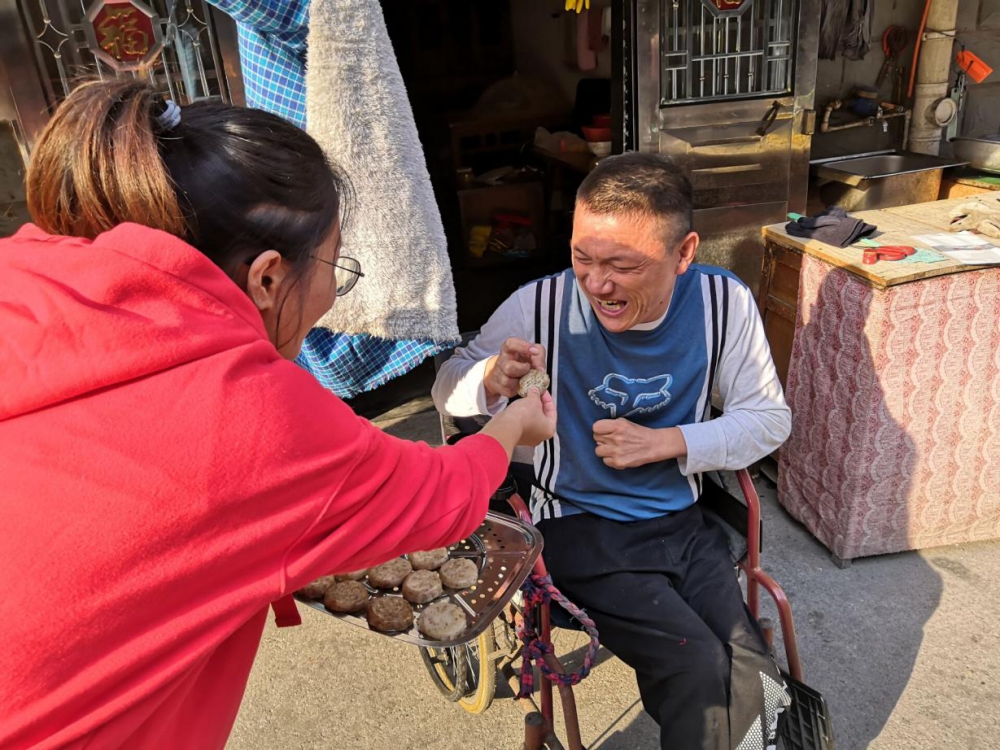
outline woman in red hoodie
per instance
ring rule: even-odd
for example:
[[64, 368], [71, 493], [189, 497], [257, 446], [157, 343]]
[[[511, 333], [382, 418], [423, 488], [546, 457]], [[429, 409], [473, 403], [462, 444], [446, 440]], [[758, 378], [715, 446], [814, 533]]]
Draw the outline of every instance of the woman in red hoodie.
[[292, 362], [309, 327], [362, 275], [357, 263], [338, 254], [346, 184], [306, 133], [267, 113], [203, 101], [180, 110], [141, 82], [128, 79], [80, 86], [60, 107], [36, 145], [27, 178], [32, 224], [0, 244], [0, 565], [6, 581], [0, 603], [0, 747], [223, 747], [231, 731], [270, 604], [321, 575], [374, 565], [408, 551], [453, 543], [478, 527], [516, 444], [535, 445], [553, 434], [556, 413], [550, 398], [536, 393], [508, 407], [479, 434], [452, 447], [434, 449], [390, 437], [360, 418]]

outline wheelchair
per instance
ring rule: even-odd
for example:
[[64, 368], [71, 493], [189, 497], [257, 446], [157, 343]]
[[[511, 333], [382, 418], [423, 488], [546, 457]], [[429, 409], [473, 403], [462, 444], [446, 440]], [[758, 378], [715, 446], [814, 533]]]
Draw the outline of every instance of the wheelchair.
[[[774, 623], [759, 616], [761, 588], [774, 600], [778, 613], [786, 663], [782, 671], [794, 699], [782, 725], [782, 746], [788, 750], [833, 750], [834, 744], [828, 708], [821, 695], [804, 684], [790, 604], [782, 588], [760, 567], [761, 533], [760, 500], [748, 471], [743, 469], [734, 473], [743, 501], [728, 493], [724, 482], [705, 476], [702, 495], [703, 511], [726, 531], [737, 574], [745, 577], [747, 607], [757, 620], [773, 650]], [[421, 648], [421, 655], [432, 681], [444, 697], [471, 714], [484, 713], [492, 704], [499, 679], [503, 679], [517, 695], [520, 685], [514, 666], [525, 654], [518, 632], [524, 625], [526, 611], [522, 600], [515, 597], [491, 626], [475, 640], [451, 649]], [[543, 669], [537, 703], [530, 697], [518, 699], [525, 711], [525, 750], [583, 750], [573, 689], [546, 676]], [[513, 472], [491, 500], [492, 509], [505, 502], [516, 517], [529, 525], [533, 519], [521, 494], [530, 478], [531, 466], [515, 465]], [[542, 643], [551, 645], [552, 627], [581, 630], [580, 624], [556, 602], [536, 604], [533, 614]], [[556, 734], [553, 725], [554, 683], [559, 695], [565, 724], [565, 745]], [[552, 652], [541, 655], [550, 673], [565, 675], [567, 670]], [[537, 560], [532, 573], [539, 579], [547, 576], [543, 558]]]
[[[516, 697], [522, 684], [514, 665], [521, 659], [522, 671], [531, 667], [519, 634], [527, 622], [538, 623], [537, 633], [544, 651], [535, 654], [541, 671], [537, 704], [532, 695], [517, 698], [525, 712], [524, 750], [583, 750], [576, 704], [571, 685], [566, 683], [567, 670], [552, 650], [552, 627], [581, 630], [581, 622], [556, 602], [534, 602], [526, 606], [523, 597], [515, 596], [489, 628], [475, 640], [452, 648], [421, 648], [421, 657], [434, 684], [444, 697], [469, 713], [479, 714], [491, 707], [500, 677], [510, 686]], [[787, 750], [835, 750], [828, 706], [821, 695], [802, 683], [802, 673], [790, 603], [782, 588], [760, 566], [762, 527], [759, 496], [747, 469], [734, 472], [742, 501], [729, 492], [724, 479], [703, 475], [702, 510], [726, 531], [735, 573], [745, 579], [746, 606], [757, 620], [773, 653], [774, 623], [760, 616], [760, 591], [763, 587], [777, 607], [786, 664], [782, 671], [793, 700], [781, 724], [779, 748]], [[511, 513], [527, 525], [533, 521], [525, 499], [535, 479], [532, 465], [513, 463], [507, 479], [490, 501], [492, 511]], [[442, 442], [450, 444], [480, 429], [482, 421], [476, 418], [453, 418], [440, 416]], [[554, 730], [553, 686], [558, 690], [563, 715], [565, 745]], [[533, 579], [547, 578], [543, 554], [534, 564]], [[596, 655], [598, 633], [591, 631], [590, 654]], [[436, 369], [451, 353], [447, 352], [435, 357]]]

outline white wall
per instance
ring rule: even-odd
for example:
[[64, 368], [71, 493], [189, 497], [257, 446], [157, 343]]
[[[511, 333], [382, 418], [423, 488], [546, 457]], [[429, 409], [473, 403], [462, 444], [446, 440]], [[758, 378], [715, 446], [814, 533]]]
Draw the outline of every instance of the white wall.
[[994, 71], [982, 84], [968, 83], [968, 92], [961, 134], [973, 136], [1000, 132], [1000, 0], [961, 0], [959, 8], [957, 41], [984, 60]]

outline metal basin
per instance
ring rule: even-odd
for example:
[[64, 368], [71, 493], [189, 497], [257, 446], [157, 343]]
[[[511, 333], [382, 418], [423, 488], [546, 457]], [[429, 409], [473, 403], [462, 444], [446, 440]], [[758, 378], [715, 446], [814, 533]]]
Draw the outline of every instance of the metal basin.
[[959, 137], [952, 141], [956, 156], [968, 162], [971, 167], [978, 170], [993, 173], [1000, 174], [1000, 135], [986, 135], [976, 138]]
[[943, 169], [967, 164], [961, 160], [908, 152], [878, 152], [869, 154], [828, 159], [811, 162], [811, 170], [820, 183], [820, 196], [827, 205], [837, 205], [849, 210], [860, 210], [884, 208], [938, 200]]

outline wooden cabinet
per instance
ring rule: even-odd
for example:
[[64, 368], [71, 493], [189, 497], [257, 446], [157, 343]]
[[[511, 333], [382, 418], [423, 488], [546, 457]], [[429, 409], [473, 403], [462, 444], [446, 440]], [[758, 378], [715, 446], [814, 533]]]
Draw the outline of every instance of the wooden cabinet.
[[767, 241], [765, 247], [762, 270], [762, 276], [758, 303], [766, 334], [780, 382], [785, 388], [794, 337], [800, 271], [802, 257], [801, 253]]

